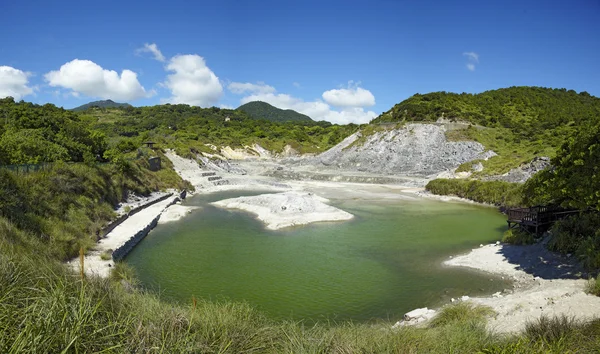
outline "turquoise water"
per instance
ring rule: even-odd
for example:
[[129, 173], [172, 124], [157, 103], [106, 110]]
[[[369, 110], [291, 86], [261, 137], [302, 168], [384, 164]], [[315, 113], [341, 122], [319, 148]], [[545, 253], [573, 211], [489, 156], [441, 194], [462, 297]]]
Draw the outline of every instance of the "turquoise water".
[[419, 307], [439, 305], [462, 295], [489, 294], [504, 288], [507, 283], [497, 278], [464, 269], [443, 267], [440, 263], [449, 256], [467, 251], [479, 244], [499, 240], [505, 225], [505, 218], [494, 209], [464, 204], [422, 200], [367, 201], [363, 200], [331, 201], [334, 205], [355, 215], [353, 221], [321, 223], [277, 231], [266, 231], [262, 224], [247, 213], [219, 209], [206, 204], [212, 201], [243, 195], [259, 194], [238, 191], [194, 196], [184, 201], [184, 205], [195, 205], [203, 207], [180, 221], [161, 225], [151, 232], [125, 260], [136, 269], [138, 276], [144, 285], [159, 292], [163, 298], [188, 303], [192, 297], [220, 300], [246, 301], [275, 319], [290, 318], [312, 321], [325, 319], [367, 321], [379, 319], [397, 319], [406, 312]]

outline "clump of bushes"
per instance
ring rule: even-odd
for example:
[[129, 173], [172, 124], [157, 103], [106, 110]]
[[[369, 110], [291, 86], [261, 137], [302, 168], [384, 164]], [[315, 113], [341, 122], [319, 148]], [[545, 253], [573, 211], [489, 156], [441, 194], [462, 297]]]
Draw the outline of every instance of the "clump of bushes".
[[590, 278], [587, 285], [586, 292], [593, 295], [600, 296], [600, 276], [595, 277], [597, 278]]
[[503, 235], [502, 242], [517, 245], [527, 245], [535, 243], [535, 239], [533, 234], [529, 233], [529, 232], [518, 229], [507, 229]]
[[521, 184], [498, 181], [487, 181], [454, 179], [436, 179], [429, 182], [425, 188], [433, 194], [444, 195], [453, 195], [478, 202], [491, 204], [499, 206], [512, 207], [522, 206], [524, 204]]
[[559, 252], [565, 254], [575, 254], [580, 260], [585, 268], [589, 270], [600, 269], [600, 214], [596, 213], [585, 213], [566, 218], [555, 223], [551, 230], [551, 238], [548, 243], [548, 248], [553, 251]]

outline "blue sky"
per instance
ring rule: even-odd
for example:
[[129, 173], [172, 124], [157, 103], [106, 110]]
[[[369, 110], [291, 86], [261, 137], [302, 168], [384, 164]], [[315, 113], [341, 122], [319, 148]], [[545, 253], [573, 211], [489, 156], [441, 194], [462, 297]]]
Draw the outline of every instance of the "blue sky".
[[146, 1], [142, 2], [30, 1], [7, 0], [0, 3], [0, 97], [9, 95], [37, 103], [50, 102], [68, 109], [98, 99], [111, 99], [139, 105], [151, 105], [168, 102], [207, 106], [236, 107], [245, 102], [260, 99], [282, 108], [292, 108], [319, 119], [342, 123], [365, 122], [415, 93], [438, 91], [475, 92], [517, 85], [530, 85], [574, 89], [600, 97], [600, 0], [548, 1], [311, 1]]

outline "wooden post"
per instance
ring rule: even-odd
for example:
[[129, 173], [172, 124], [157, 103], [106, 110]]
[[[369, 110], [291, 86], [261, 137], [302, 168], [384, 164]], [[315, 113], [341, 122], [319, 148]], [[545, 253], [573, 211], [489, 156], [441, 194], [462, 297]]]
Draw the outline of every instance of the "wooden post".
[[84, 276], [85, 278], [84, 265], [84, 251], [83, 247], [80, 247], [79, 257], [80, 263], [80, 277], [83, 282]]

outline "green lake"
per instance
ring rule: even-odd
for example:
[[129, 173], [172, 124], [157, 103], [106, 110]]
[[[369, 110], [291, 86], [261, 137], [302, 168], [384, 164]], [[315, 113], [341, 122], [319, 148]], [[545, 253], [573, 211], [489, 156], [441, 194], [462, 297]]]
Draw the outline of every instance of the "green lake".
[[505, 226], [505, 217], [494, 209], [468, 204], [443, 202], [423, 199], [413, 200], [332, 200], [331, 204], [356, 215], [353, 221], [321, 223], [275, 231], [264, 230], [263, 224], [244, 212], [222, 210], [207, 204], [220, 199], [260, 193], [233, 191], [207, 195], [195, 195], [184, 201], [182, 205], [196, 205], [202, 207], [179, 221], [159, 225], [127, 256], [126, 262], [133, 266], [143, 285], [160, 293], [162, 298], [189, 303], [192, 297], [219, 300], [245, 301], [276, 319], [291, 318], [309, 321], [324, 320], [345, 320], [368, 321], [380, 319], [397, 320], [406, 312], [419, 307], [433, 307], [449, 302], [453, 296], [489, 294], [504, 289], [509, 283], [496, 277], [465, 269], [445, 267], [440, 264], [450, 256], [465, 252], [484, 243], [499, 241]]

